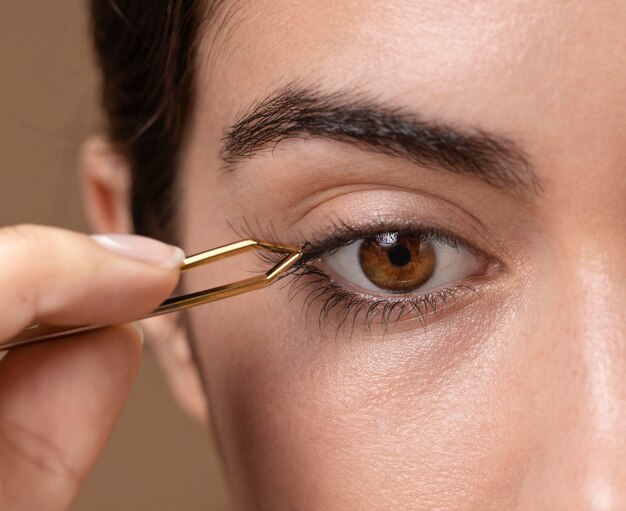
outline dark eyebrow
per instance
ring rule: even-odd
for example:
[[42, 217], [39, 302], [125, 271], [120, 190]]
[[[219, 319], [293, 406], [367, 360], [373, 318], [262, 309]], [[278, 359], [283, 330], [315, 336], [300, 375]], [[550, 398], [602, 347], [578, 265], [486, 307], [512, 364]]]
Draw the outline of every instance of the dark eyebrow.
[[406, 159], [424, 167], [442, 169], [459, 174], [471, 175], [495, 187], [536, 194], [541, 190], [540, 182], [524, 152], [512, 140], [475, 128], [458, 128], [440, 122], [423, 119], [419, 114], [407, 112], [400, 108], [386, 106], [375, 101], [346, 92], [324, 93], [312, 88], [303, 88], [291, 85], [282, 89], [256, 104], [225, 131], [221, 156], [227, 169], [232, 169], [239, 162], [252, 157], [262, 150], [275, 147], [280, 141], [308, 135], [352, 144], [366, 150]]

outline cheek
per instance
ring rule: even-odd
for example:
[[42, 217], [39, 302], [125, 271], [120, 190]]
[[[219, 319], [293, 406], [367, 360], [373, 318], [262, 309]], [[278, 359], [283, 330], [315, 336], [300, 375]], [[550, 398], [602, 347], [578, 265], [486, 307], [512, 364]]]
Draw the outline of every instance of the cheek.
[[514, 494], [529, 438], [522, 426], [523, 403], [511, 398], [510, 389], [524, 376], [511, 370], [505, 340], [521, 336], [512, 322], [501, 321], [498, 330], [480, 320], [468, 321], [463, 336], [434, 330], [430, 335], [418, 329], [408, 334], [383, 338], [335, 338], [321, 335], [314, 318], [307, 323], [278, 306], [286, 301], [273, 289], [264, 291], [264, 301], [257, 293], [222, 302], [193, 314], [194, 331], [211, 333], [198, 336], [214, 424], [233, 483], [252, 502], [262, 502], [282, 508], [290, 501], [300, 509], [366, 509], [391, 507], [413, 509], [417, 500], [427, 509], [467, 509], [479, 504], [488, 510], [495, 492]]

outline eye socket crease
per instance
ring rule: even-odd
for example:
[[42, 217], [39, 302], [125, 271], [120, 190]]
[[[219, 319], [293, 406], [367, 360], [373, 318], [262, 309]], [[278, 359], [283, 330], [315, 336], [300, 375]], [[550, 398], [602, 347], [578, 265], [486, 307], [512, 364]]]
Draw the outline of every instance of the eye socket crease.
[[524, 151], [513, 140], [473, 127], [461, 129], [436, 121], [426, 120], [417, 113], [411, 113], [396, 107], [392, 108], [361, 95], [344, 91], [326, 93], [312, 87], [306, 88], [292, 84], [280, 89], [245, 111], [233, 125], [225, 130], [221, 152], [225, 173], [234, 172], [240, 162], [251, 158], [269, 147], [274, 147], [281, 141], [307, 135], [350, 144], [363, 150], [405, 159], [420, 166], [474, 177], [496, 188], [508, 190], [525, 199], [539, 195], [542, 189], [541, 183]]

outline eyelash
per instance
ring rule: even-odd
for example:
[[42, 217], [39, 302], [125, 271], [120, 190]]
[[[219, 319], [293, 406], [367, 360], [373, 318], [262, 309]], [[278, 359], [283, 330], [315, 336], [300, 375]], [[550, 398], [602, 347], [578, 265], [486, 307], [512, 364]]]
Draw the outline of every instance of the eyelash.
[[[311, 308], [319, 304], [319, 328], [323, 329], [331, 325], [336, 328], [336, 335], [348, 327], [351, 335], [360, 320], [367, 331], [371, 332], [375, 320], [379, 318], [385, 332], [401, 320], [414, 315], [422, 327], [426, 327], [426, 318], [429, 313], [437, 315], [441, 308], [456, 302], [460, 296], [468, 293], [480, 295], [475, 282], [491, 282], [487, 276], [481, 276], [440, 289], [433, 290], [422, 295], [379, 298], [350, 290], [334, 281], [331, 275], [316, 265], [323, 257], [331, 255], [356, 240], [385, 232], [401, 232], [418, 234], [423, 241], [436, 241], [445, 243], [453, 247], [460, 247], [501, 267], [500, 262], [462, 239], [436, 227], [404, 224], [391, 225], [381, 221], [355, 227], [336, 221], [331, 223], [331, 228], [314, 234], [302, 244], [304, 256], [279, 281], [288, 279], [289, 297], [293, 299], [306, 292], [302, 310], [304, 317], [308, 319]], [[276, 264], [283, 256], [269, 252], [257, 252], [266, 264]]]

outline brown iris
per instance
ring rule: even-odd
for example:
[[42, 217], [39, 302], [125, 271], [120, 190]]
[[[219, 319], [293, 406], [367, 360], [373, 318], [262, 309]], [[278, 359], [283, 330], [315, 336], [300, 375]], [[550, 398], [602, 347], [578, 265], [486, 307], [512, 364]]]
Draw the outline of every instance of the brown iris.
[[361, 268], [369, 280], [379, 288], [400, 292], [410, 291], [414, 290], [429, 280], [433, 273], [435, 265], [435, 253], [430, 243], [421, 241], [419, 235], [396, 233], [384, 233], [364, 240], [359, 249], [359, 257]]

